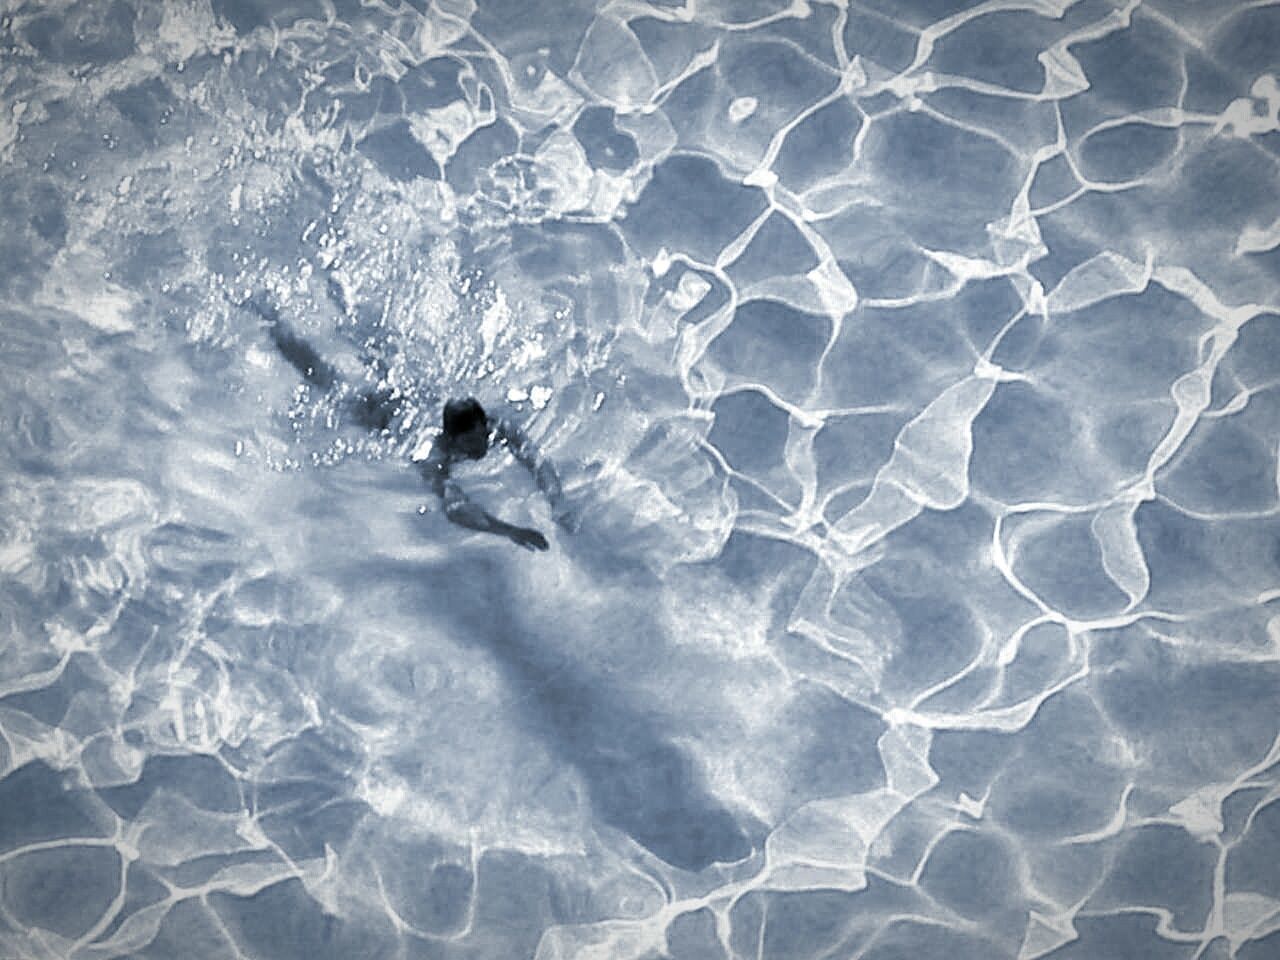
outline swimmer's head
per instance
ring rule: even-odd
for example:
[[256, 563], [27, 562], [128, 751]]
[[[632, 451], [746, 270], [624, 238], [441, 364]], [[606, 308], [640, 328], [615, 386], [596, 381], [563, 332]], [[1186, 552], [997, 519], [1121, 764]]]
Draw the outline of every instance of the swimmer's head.
[[451, 400], [446, 403], [443, 412], [443, 429], [447, 442], [455, 449], [472, 459], [481, 459], [488, 450], [489, 425], [487, 416], [483, 408], [475, 398], [469, 397], [461, 400]]

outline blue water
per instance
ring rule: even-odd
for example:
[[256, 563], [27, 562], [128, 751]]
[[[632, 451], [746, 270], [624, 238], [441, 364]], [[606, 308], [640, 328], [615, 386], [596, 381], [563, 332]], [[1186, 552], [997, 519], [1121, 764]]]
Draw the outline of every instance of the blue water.
[[[1280, 6], [1234, 3], [685, 0], [614, 3], [352, 0], [60, 0], [0, 6], [0, 956], [6, 959], [415, 958], [651, 960], [1265, 958], [1280, 956]], [[450, 525], [420, 475], [446, 397], [467, 394], [518, 422], [559, 471], [573, 522], [559, 526], [531, 478], [501, 450], [455, 474], [477, 503], [552, 540], [544, 554]], [[268, 302], [340, 372], [349, 390], [395, 390], [406, 412], [380, 436], [353, 423], [342, 395], [310, 388], [274, 347], [255, 304]]]

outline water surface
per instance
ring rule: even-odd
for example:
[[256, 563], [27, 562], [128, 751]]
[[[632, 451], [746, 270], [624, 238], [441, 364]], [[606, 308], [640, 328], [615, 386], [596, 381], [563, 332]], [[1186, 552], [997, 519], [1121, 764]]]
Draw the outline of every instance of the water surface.
[[[806, 958], [1268, 958], [1280, 945], [1278, 426], [1280, 370], [1280, 7], [1239, 3], [689, 2], [57, 2], [4, 6], [0, 32], [0, 955], [18, 958]], [[517, 420], [559, 468], [578, 526], [561, 531], [527, 475], [500, 454], [458, 472], [468, 491], [504, 519], [546, 530], [552, 549], [539, 555], [449, 525], [413, 465], [430, 449], [442, 399], [465, 393]], [[273, 348], [253, 303], [270, 303], [342, 373], [347, 390], [397, 390], [406, 414], [381, 436], [352, 423], [342, 395], [310, 389]]]

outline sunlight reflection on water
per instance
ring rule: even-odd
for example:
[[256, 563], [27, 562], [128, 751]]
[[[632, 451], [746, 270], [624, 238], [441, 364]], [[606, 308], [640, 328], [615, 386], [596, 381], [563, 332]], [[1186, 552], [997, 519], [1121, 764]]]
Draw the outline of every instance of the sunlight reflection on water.
[[[1277, 7], [1184, 4], [748, 3], [530, 4], [77, 0], [0, 13], [0, 290], [4, 474], [0, 474], [0, 953], [17, 957], [802, 957], [1270, 956], [1280, 932], [1275, 847], [1278, 687], [1277, 368]], [[519, 421], [560, 471], [578, 525], [564, 534], [526, 474], [499, 455], [457, 473], [486, 509], [551, 534], [552, 551], [537, 557], [449, 526], [414, 466], [433, 443], [442, 399], [464, 393]], [[380, 436], [352, 424], [340, 397], [307, 387], [273, 347], [254, 303], [271, 302], [349, 384], [397, 392], [405, 414]]]

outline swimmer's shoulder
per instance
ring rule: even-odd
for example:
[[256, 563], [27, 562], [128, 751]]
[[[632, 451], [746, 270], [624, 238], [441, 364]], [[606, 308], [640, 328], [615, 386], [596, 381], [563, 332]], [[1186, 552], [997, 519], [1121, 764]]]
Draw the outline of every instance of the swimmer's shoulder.
[[415, 458], [417, 468], [421, 475], [428, 480], [445, 479], [449, 476], [451, 464], [456, 457], [450, 448], [444, 436], [441, 432], [433, 438], [425, 456], [420, 459]]
[[488, 414], [489, 426], [494, 440], [516, 453], [530, 443], [529, 438], [521, 423], [519, 412], [503, 404]]

